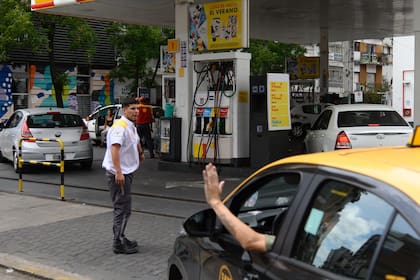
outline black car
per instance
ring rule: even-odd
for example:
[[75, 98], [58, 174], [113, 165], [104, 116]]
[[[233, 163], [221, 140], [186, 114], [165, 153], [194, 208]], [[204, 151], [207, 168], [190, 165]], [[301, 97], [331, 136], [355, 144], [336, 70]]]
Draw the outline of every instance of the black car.
[[[224, 201], [234, 215], [257, 231], [276, 237], [272, 250], [266, 253], [246, 252], [220, 222], [212, 209], [204, 210], [188, 218], [183, 225], [184, 230], [176, 240], [168, 264], [168, 280], [193, 280], [216, 279], [222, 280], [247, 279], [420, 279], [420, 189], [416, 178], [420, 179], [420, 166], [418, 159], [420, 151], [420, 132], [419, 128], [419, 149], [406, 147], [358, 150], [302, 155], [283, 159], [267, 165], [252, 175], [230, 193]], [[404, 178], [392, 174], [405, 174]]]

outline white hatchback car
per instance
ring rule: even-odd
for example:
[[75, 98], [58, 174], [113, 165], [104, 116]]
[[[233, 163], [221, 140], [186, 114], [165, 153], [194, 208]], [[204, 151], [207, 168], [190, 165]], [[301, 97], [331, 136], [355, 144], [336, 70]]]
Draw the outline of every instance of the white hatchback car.
[[[85, 118], [83, 119], [88, 129], [89, 135], [91, 139], [95, 144], [99, 144], [101, 140], [101, 131], [103, 130], [106, 116], [109, 109], [111, 110], [114, 117], [114, 122], [116, 118], [117, 119], [121, 118], [122, 114], [122, 104], [111, 104], [113, 105], [108, 105], [97, 108], [97, 109]], [[158, 106], [152, 106], [153, 113], [155, 121], [152, 125], [152, 138], [155, 139], [158, 137], [157, 132], [158, 134], [157, 124], [156, 120], [162, 116], [163, 114], [162, 108]]]
[[391, 107], [385, 105], [375, 104], [348, 104], [344, 105], [333, 105], [326, 108], [318, 117], [308, 131], [304, 141], [306, 152], [310, 153], [315, 152], [321, 152], [342, 149], [388, 146], [395, 146], [406, 145], [413, 128], [402, 118], [400, 114]]
[[[42, 139], [43, 138], [56, 139], [58, 138], [62, 140], [64, 145], [64, 159], [66, 163], [80, 163], [83, 168], [91, 168], [93, 161], [93, 149], [86, 126], [81, 117], [76, 111], [65, 108], [31, 108], [29, 109], [20, 109], [15, 111], [5, 124], [0, 127], [0, 160], [6, 159], [12, 161], [15, 170], [18, 171], [17, 159], [18, 155], [19, 140], [21, 137]], [[60, 147], [58, 143], [54, 141], [28, 140], [21, 141], [22, 155], [22, 160], [27, 161], [32, 160], [42, 162], [58, 162], [60, 159]]]
[[291, 136], [297, 138], [302, 137], [302, 138], [306, 135], [306, 131], [310, 128], [315, 119], [319, 116], [323, 109], [334, 104], [328, 103], [304, 103], [302, 104], [298, 104], [291, 108], [291, 119], [292, 123]]

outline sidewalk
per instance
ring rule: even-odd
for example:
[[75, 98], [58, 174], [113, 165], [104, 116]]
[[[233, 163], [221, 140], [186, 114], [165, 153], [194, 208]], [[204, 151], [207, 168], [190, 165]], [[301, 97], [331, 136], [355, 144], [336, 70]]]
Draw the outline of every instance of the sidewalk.
[[[115, 255], [112, 251], [112, 210], [108, 192], [81, 192], [76, 188], [66, 188], [66, 201], [57, 200], [58, 195], [57, 187], [45, 184], [45, 182], [57, 183], [59, 178], [55, 172], [35, 172], [24, 175], [24, 193], [17, 193], [17, 184], [3, 184], [0, 189], [0, 265], [28, 272], [49, 279], [67, 279], [119, 280], [132, 279], [157, 280], [166, 279], [167, 267], [167, 260], [172, 251], [172, 247], [184, 220], [198, 209], [205, 207], [201, 173], [203, 166], [177, 162], [165, 162], [158, 159], [147, 159], [136, 173], [132, 191], [146, 196], [133, 201], [133, 209], [141, 210], [143, 213], [133, 212], [128, 225], [127, 234], [129, 238], [137, 240], [139, 244], [139, 253], [131, 255]], [[92, 170], [81, 170], [78, 166], [66, 168], [66, 184], [107, 190], [107, 184], [101, 164], [105, 149], [95, 148], [94, 165]], [[225, 192], [229, 192], [237, 183], [251, 173], [251, 169], [220, 166], [221, 179], [226, 180]], [[2, 178], [17, 178], [10, 165], [0, 164], [0, 174]], [[201, 205], [194, 202], [181, 204], [167, 200], [161, 200], [153, 195], [202, 201]], [[100, 207], [81, 203], [87, 195], [91, 196], [89, 202], [106, 206]], [[160, 213], [155, 215], [146, 213]]]
[[171, 252], [173, 243], [180, 229], [182, 220], [151, 215], [135, 213], [131, 217], [128, 230], [129, 237], [137, 240], [139, 244], [139, 253], [131, 255], [116, 255], [111, 251], [112, 235], [112, 209], [34, 197], [17, 194], [0, 193], [0, 209], [1, 213], [0, 236], [0, 265], [32, 273], [47, 279], [84, 279], [132, 279], [157, 280], [166, 279], [167, 259]]

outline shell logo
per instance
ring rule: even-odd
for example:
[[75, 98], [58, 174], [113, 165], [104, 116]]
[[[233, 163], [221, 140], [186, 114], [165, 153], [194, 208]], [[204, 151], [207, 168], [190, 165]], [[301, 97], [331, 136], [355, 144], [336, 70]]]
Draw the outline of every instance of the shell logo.
[[223, 265], [220, 267], [218, 280], [233, 280], [233, 278], [230, 270], [227, 265]]

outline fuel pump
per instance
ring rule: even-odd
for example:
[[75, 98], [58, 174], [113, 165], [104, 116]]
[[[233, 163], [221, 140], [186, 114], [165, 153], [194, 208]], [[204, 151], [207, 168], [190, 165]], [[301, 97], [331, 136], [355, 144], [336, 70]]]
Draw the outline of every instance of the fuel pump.
[[[249, 103], [248, 99], [249, 79], [249, 65], [250, 55], [246, 53], [234, 52], [230, 53], [202, 54], [191, 57], [194, 63], [194, 72], [193, 79], [196, 85], [193, 96], [192, 119], [193, 123], [191, 147], [193, 162], [214, 162], [218, 163], [240, 165], [245, 161], [249, 161]], [[239, 84], [238, 77], [241, 79]]]

